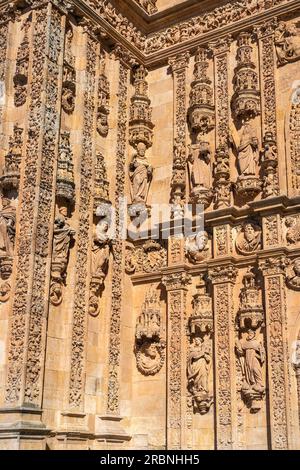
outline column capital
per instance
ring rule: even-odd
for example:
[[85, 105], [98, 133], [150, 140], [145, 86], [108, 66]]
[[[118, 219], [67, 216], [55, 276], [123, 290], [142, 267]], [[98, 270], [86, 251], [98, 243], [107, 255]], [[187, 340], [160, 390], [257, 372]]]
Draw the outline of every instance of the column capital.
[[162, 283], [166, 288], [167, 291], [186, 289], [188, 284], [190, 284], [192, 279], [190, 274], [185, 271], [180, 271], [182, 272], [171, 273], [165, 274], [162, 279]]
[[235, 283], [237, 277], [238, 271], [238, 269], [234, 266], [230, 264], [230, 265], [219, 266], [213, 267], [208, 271], [208, 277], [212, 284], [229, 283]]
[[270, 257], [259, 261], [259, 268], [264, 276], [279, 275], [277, 274], [285, 275], [286, 273], [286, 269], [289, 263], [287, 258], [284, 256], [278, 256], [276, 257]]
[[169, 59], [168, 63], [172, 70], [172, 73], [178, 72], [183, 70], [187, 68], [189, 64], [190, 54], [189, 52], [184, 52], [186, 53], [181, 53], [175, 56], [169, 58]]

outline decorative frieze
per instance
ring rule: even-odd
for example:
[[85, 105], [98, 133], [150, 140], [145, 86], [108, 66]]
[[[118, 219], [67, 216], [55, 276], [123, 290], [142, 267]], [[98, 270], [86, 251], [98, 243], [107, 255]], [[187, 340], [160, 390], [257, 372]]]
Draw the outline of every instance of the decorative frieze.
[[76, 87], [75, 59], [72, 52], [72, 48], [73, 30], [71, 24], [68, 24], [65, 36], [65, 46], [64, 63], [63, 72], [62, 95], [62, 108], [67, 114], [71, 114], [75, 110]]
[[100, 73], [98, 87], [98, 99], [97, 122], [97, 130], [99, 134], [103, 137], [107, 137], [109, 129], [108, 122], [108, 116], [110, 112], [109, 106], [110, 92], [110, 87], [108, 79], [106, 75], [105, 68], [106, 64], [105, 60], [106, 60], [105, 54], [100, 55]]
[[23, 38], [17, 52], [16, 64], [16, 68], [15, 73], [13, 78], [15, 91], [14, 94], [14, 102], [16, 107], [24, 105], [26, 101], [27, 97], [28, 78], [29, 70], [29, 57], [30, 51], [29, 38], [32, 21], [32, 13], [28, 18], [27, 18], [22, 26], [23, 34]]

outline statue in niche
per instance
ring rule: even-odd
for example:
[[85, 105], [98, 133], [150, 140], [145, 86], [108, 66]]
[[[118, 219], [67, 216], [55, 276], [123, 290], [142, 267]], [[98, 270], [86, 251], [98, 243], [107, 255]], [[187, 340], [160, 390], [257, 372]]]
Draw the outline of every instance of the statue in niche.
[[243, 123], [241, 131], [241, 137], [239, 138], [236, 132], [232, 129], [230, 137], [231, 138], [231, 142], [236, 150], [237, 154], [238, 162], [238, 166], [240, 177], [256, 176], [257, 172], [258, 159], [259, 155], [258, 150], [258, 142], [257, 131], [250, 122], [247, 118]]
[[186, 253], [189, 260], [194, 264], [198, 263], [204, 260], [208, 257], [209, 249], [209, 237], [206, 231], [200, 231], [198, 234], [193, 236], [186, 239], [185, 248]]
[[295, 24], [288, 25], [284, 22], [280, 21], [278, 26], [275, 32], [275, 43], [277, 54], [278, 64], [281, 65], [298, 60], [300, 57], [300, 37], [299, 30]]
[[261, 230], [259, 226], [247, 222], [242, 226], [241, 230], [236, 239], [236, 247], [237, 251], [241, 254], [246, 255], [253, 253], [260, 248], [261, 242]]
[[189, 169], [191, 186], [194, 191], [199, 188], [210, 189], [212, 181], [211, 174], [211, 168], [210, 164], [211, 158], [211, 154], [208, 142], [200, 142], [197, 144], [191, 145], [188, 160]]
[[95, 278], [95, 277], [103, 281], [107, 273], [108, 268], [109, 264], [109, 257], [112, 245], [112, 241], [108, 233], [109, 225], [106, 219], [101, 219], [98, 223], [96, 227], [93, 239], [92, 258], [92, 277]]
[[149, 164], [146, 155], [147, 146], [143, 142], [139, 142], [136, 148], [137, 152], [134, 156], [130, 165], [131, 194], [133, 204], [140, 203], [146, 204], [150, 183], [152, 178], [153, 170]]
[[260, 401], [265, 392], [262, 371], [262, 367], [265, 361], [265, 349], [262, 340], [257, 338], [257, 330], [249, 329], [245, 338], [239, 339], [236, 342], [236, 351], [240, 361], [244, 381], [242, 387], [242, 392], [245, 398], [248, 399], [251, 404], [251, 412], [257, 412], [261, 408]]
[[212, 365], [212, 343], [210, 339], [210, 335], [206, 334], [201, 338], [197, 336], [194, 339], [188, 359], [187, 369], [188, 387], [190, 391], [199, 405], [200, 413], [202, 414], [206, 413], [209, 408], [212, 401], [212, 397], [209, 388], [209, 376]]
[[10, 200], [6, 198], [2, 198], [2, 209], [0, 213], [0, 257], [5, 256], [9, 257], [13, 256], [14, 245], [16, 225], [16, 209]]
[[64, 206], [59, 209], [59, 213], [55, 219], [54, 223], [53, 240], [52, 260], [51, 271], [50, 300], [53, 305], [58, 306], [62, 301], [62, 286], [65, 280], [69, 254], [70, 246], [74, 238], [76, 232], [71, 228], [67, 221], [68, 211], [67, 207]]

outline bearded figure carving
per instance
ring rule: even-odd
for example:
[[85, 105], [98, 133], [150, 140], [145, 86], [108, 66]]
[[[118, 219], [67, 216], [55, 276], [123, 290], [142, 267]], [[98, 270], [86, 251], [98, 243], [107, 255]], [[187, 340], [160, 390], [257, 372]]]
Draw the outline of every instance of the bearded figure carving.
[[203, 261], [208, 258], [209, 252], [209, 238], [208, 233], [204, 231], [201, 231], [197, 234], [192, 237], [188, 237], [185, 244], [185, 248], [186, 254], [188, 258], [191, 263], [196, 264]]
[[242, 227], [240, 232], [237, 236], [236, 241], [236, 248], [238, 252], [243, 255], [247, 255], [253, 253], [259, 249], [261, 245], [261, 231], [260, 227], [251, 223], [245, 223]]
[[300, 57], [300, 47], [299, 28], [294, 24], [288, 25], [284, 22], [281, 21], [278, 26], [275, 32], [275, 43], [277, 54], [278, 61], [278, 65], [284, 65], [287, 63], [297, 61]]

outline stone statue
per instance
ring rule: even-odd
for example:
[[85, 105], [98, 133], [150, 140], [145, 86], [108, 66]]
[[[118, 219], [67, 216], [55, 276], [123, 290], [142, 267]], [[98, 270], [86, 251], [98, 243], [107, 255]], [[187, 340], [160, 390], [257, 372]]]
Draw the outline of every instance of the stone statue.
[[256, 332], [252, 330], [248, 330], [246, 338], [236, 341], [236, 351], [240, 361], [244, 382], [243, 381], [242, 391], [243, 395], [251, 401], [251, 407], [252, 411], [257, 411], [262, 407], [258, 404], [265, 392], [265, 387], [263, 382], [262, 367], [265, 361], [265, 350], [262, 341], [256, 338]]
[[197, 144], [190, 146], [190, 151], [188, 161], [191, 189], [200, 188], [210, 189], [212, 183], [211, 172], [210, 157], [210, 153], [209, 144], [206, 142], [200, 142]]
[[188, 385], [189, 389], [194, 397], [200, 402], [209, 396], [209, 376], [212, 365], [212, 343], [208, 335], [204, 335], [203, 339], [199, 337], [195, 337], [193, 347], [192, 345], [188, 360], [187, 369]]
[[107, 273], [109, 262], [109, 257], [112, 245], [112, 241], [108, 234], [109, 226], [108, 222], [104, 219], [99, 221], [96, 227], [94, 236], [93, 240], [92, 257], [92, 276], [103, 280]]
[[0, 256], [13, 256], [14, 244], [15, 235], [16, 215], [16, 210], [9, 199], [3, 198], [2, 201], [2, 209], [0, 213]]
[[299, 291], [300, 289], [300, 258], [296, 258], [288, 267], [287, 270], [287, 274], [286, 281], [288, 286], [293, 289]]
[[191, 237], [187, 237], [185, 245], [185, 249], [187, 256], [191, 262], [195, 264], [195, 263], [203, 261], [208, 255], [209, 247], [209, 238], [207, 232], [201, 230], [198, 234]]
[[258, 139], [256, 129], [250, 124], [249, 120], [245, 120], [241, 131], [241, 135], [239, 139], [237, 133], [232, 130], [230, 137], [231, 142], [236, 150], [237, 154], [238, 162], [238, 168], [240, 177], [256, 176], [257, 172], [257, 168], [259, 155], [258, 150]]
[[53, 241], [51, 274], [50, 297], [51, 303], [56, 306], [61, 304], [62, 299], [62, 284], [64, 283], [68, 261], [70, 245], [75, 235], [75, 231], [70, 226], [67, 221], [68, 210], [67, 207], [60, 207], [59, 213], [54, 222]]
[[295, 24], [288, 25], [284, 22], [280, 21], [278, 26], [275, 32], [275, 44], [277, 53], [278, 63], [279, 65], [283, 65], [289, 62], [292, 62], [300, 58], [300, 43], [299, 30]]
[[147, 376], [150, 375], [155, 375], [161, 368], [163, 364], [165, 356], [164, 351], [165, 346], [164, 342], [154, 342], [150, 340], [145, 340], [140, 346], [136, 346], [136, 355], [137, 367], [140, 372]]
[[75, 234], [75, 232], [70, 226], [67, 221], [67, 208], [62, 206], [59, 210], [59, 215], [55, 219], [54, 223], [53, 244], [53, 250], [52, 259], [54, 263], [60, 261], [66, 268], [69, 252], [70, 244]]
[[153, 171], [147, 160], [146, 155], [146, 145], [141, 141], [137, 146], [137, 152], [134, 156], [130, 166], [131, 193], [132, 201], [133, 204], [138, 203], [142, 203], [146, 204], [149, 188], [150, 183], [152, 176]]
[[245, 223], [237, 237], [236, 242], [236, 248], [239, 253], [245, 255], [249, 254], [254, 252], [260, 248], [261, 240], [261, 231], [260, 227], [251, 223]]

